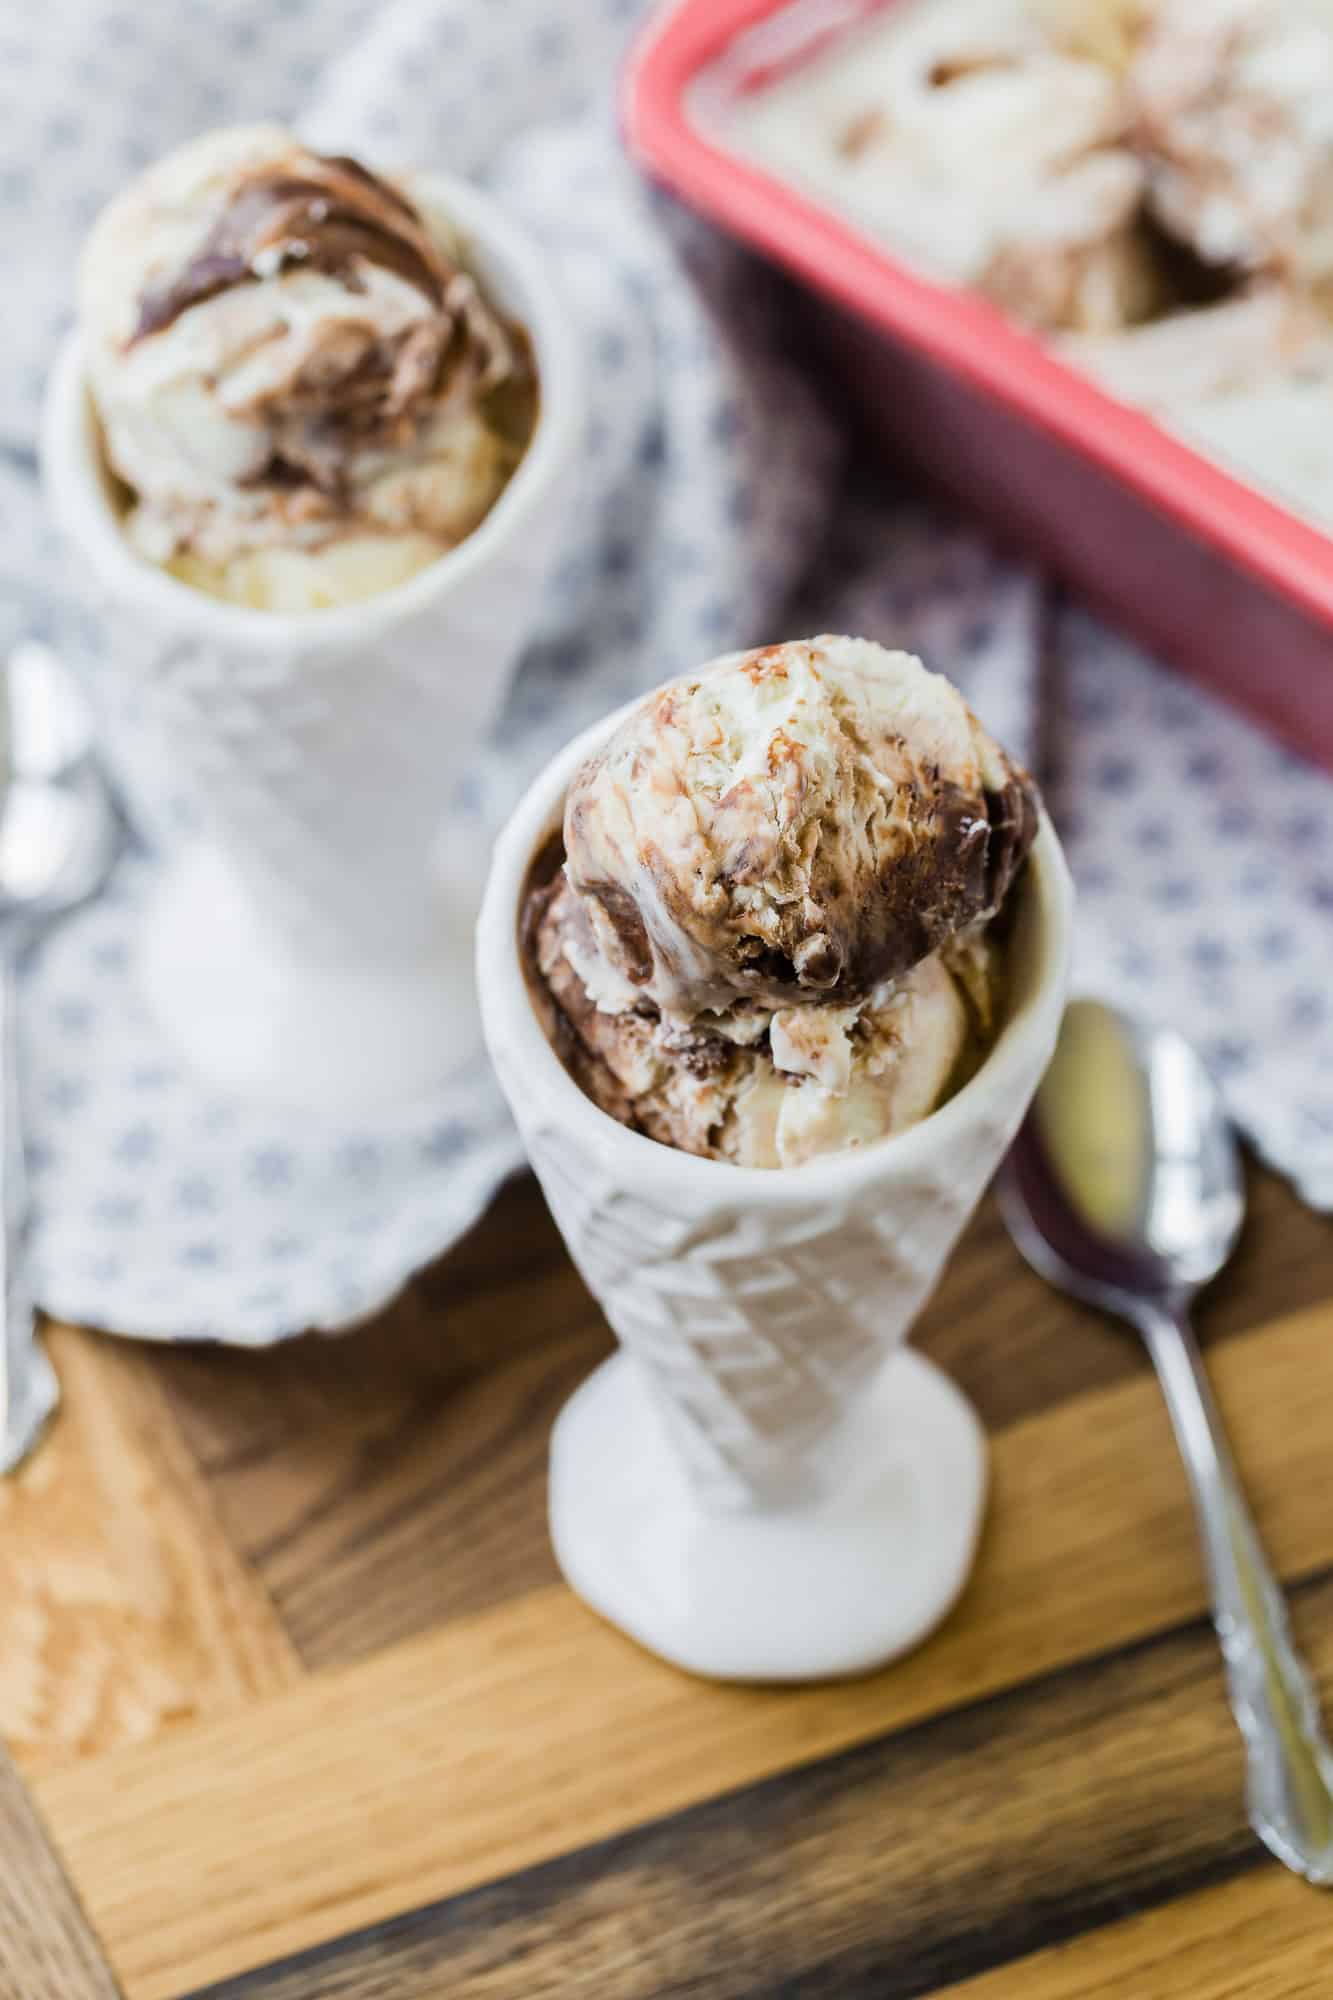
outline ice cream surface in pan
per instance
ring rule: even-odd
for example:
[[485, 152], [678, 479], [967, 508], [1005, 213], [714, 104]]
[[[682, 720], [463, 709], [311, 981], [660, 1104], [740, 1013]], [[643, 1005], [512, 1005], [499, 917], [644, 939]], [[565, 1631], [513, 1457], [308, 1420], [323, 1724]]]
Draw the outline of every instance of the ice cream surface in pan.
[[733, 94], [719, 129], [729, 144], [847, 217], [925, 275], [981, 294], [1021, 323], [1056, 342], [1066, 359], [1227, 467], [1324, 528], [1333, 530], [1333, 0], [897, 0], [760, 86]]

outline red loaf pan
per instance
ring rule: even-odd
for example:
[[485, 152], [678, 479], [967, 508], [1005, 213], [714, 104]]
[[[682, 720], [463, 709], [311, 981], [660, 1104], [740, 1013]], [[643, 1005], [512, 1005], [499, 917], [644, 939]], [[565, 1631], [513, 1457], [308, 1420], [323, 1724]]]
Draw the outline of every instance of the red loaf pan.
[[[1333, 770], [1333, 540], [1218, 467], [1068, 367], [984, 301], [922, 279], [846, 221], [753, 164], [723, 149], [696, 113], [703, 96], [758, 88], [829, 42], [830, 35], [898, 0], [829, 0], [820, 25], [808, 0], [685, 0], [655, 20], [633, 53], [622, 87], [628, 145], [654, 176], [697, 208], [790, 268], [836, 307], [823, 318], [852, 390], [897, 459], [980, 515], [1009, 542], [1031, 554], [1148, 647], [1243, 709], [1287, 743]], [[779, 13], [792, 16], [786, 47], [775, 57], [772, 31]]]

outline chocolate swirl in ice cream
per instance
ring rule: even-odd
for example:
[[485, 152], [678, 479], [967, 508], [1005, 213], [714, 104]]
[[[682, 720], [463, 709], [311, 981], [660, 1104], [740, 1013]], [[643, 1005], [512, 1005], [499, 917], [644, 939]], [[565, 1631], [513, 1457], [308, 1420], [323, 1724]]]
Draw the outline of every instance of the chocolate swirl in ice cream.
[[345, 156], [326, 156], [294, 150], [290, 162], [276, 161], [250, 177], [239, 180], [201, 245], [181, 272], [171, 282], [151, 288], [142, 296], [134, 340], [162, 331], [184, 311], [236, 284], [258, 281], [295, 262], [337, 277], [354, 290], [360, 288], [359, 268], [368, 262], [393, 272], [440, 304], [450, 270], [411, 204], [376, 175]]
[[[443, 217], [351, 158], [310, 152], [278, 127], [216, 133], [160, 163], [114, 203], [95, 229], [85, 258], [83, 302], [92, 380], [112, 465], [131, 491], [130, 533], [145, 553], [221, 594], [246, 596], [256, 579], [302, 582], [303, 563], [334, 602], [396, 580], [460, 540], [489, 509], [522, 451], [536, 410], [526, 337], [487, 300]], [[314, 563], [320, 551], [350, 540], [355, 550]]]
[[374, 174], [346, 158], [294, 151], [238, 184], [197, 251], [176, 278], [143, 294], [133, 342], [161, 333], [184, 312], [238, 285], [261, 282], [291, 268], [321, 272], [353, 293], [364, 292], [367, 265], [389, 272], [419, 292], [431, 308], [424, 320], [391, 337], [374, 337], [369, 328], [349, 339], [345, 322], [331, 326], [290, 375], [265, 386], [246, 408], [271, 432], [271, 454], [247, 483], [289, 485], [307, 480], [325, 494], [342, 495], [347, 485], [346, 460], [351, 449], [404, 446], [430, 407], [446, 392], [483, 395], [514, 369], [514, 343], [470, 276], [443, 254], [412, 204]]
[[1036, 831], [1039, 805], [1031, 781], [984, 732], [954, 689], [911, 657], [858, 639], [822, 638], [728, 657], [644, 701], [576, 775], [568, 793], [560, 851], [535, 867], [525, 913], [525, 950], [546, 1030], [580, 1087], [613, 1117], [671, 1146], [748, 1165], [778, 1166], [875, 1139], [926, 1116], [983, 1052], [997, 1020], [1001, 966], [991, 922], [1006, 905]]
[[595, 912], [600, 948], [627, 980], [668, 1013], [691, 1014], [749, 999], [780, 1007], [811, 998], [857, 998], [905, 972], [952, 936], [998, 910], [1036, 827], [1031, 785], [982, 731], [953, 688], [909, 657], [850, 640], [823, 639], [762, 649], [675, 684], [633, 715], [571, 788], [564, 827], [570, 882]]

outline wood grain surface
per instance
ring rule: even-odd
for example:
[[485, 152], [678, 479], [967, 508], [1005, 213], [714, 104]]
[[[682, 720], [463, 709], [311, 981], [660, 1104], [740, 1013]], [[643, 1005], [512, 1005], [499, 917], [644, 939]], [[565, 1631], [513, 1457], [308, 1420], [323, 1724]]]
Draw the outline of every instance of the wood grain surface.
[[[610, 1345], [528, 1178], [509, 1187], [481, 1227], [378, 1322], [339, 1342], [312, 1338], [270, 1353], [142, 1349], [60, 1329], [53, 1345], [67, 1406], [50, 1444], [0, 1497], [0, 1601], [18, 1608], [0, 1635], [0, 1721], [130, 2000], [384, 2000], [468, 1996], [830, 1996], [860, 2000], [943, 1992], [1051, 2000], [1116, 1993], [1132, 2000], [1268, 2000], [1333, 1992], [1333, 1906], [1274, 1867], [1250, 1836], [1186, 1493], [1154, 1383], [1131, 1339], [1049, 1292], [1021, 1268], [988, 1204], [924, 1319], [919, 1338], [975, 1398], [993, 1435], [994, 1498], [978, 1569], [961, 1606], [930, 1645], [877, 1677], [796, 1691], [707, 1687], [653, 1660], [587, 1613], [557, 1582], [543, 1523], [545, 1436], [561, 1400]], [[1326, 1690], [1333, 1688], [1333, 1527], [1327, 1467], [1333, 1432], [1333, 1231], [1260, 1173], [1242, 1254], [1201, 1316], [1215, 1378], [1265, 1535], [1293, 1592], [1296, 1623]]]
[[49, 1340], [64, 1392], [64, 1409], [48, 1441], [13, 1479], [0, 1479], [0, 1719], [0, 1728], [28, 1772], [109, 1746], [153, 1738], [184, 1721], [245, 1706], [283, 1688], [300, 1672], [299, 1660], [259, 1578], [220, 1529], [208, 1482], [171, 1416], [150, 1352], [129, 1344], [98, 1341], [57, 1327]]
[[91, 1929], [12, 1760], [0, 1748], [0, 1992], [20, 2000], [119, 2000], [119, 1990], [105, 1955]]
[[[392, 1314], [352, 1340], [300, 1340], [261, 1358], [221, 1347], [175, 1350], [157, 1357], [158, 1374], [235, 1545], [260, 1577], [309, 1666], [338, 1664], [556, 1578], [544, 1520], [545, 1441], [549, 1423], [571, 1388], [611, 1349], [610, 1335], [571, 1266], [534, 1181], [526, 1175], [508, 1188], [468, 1243], [414, 1285]], [[1018, 1263], [993, 1204], [987, 1203], [919, 1325], [916, 1341], [953, 1375], [995, 1429], [1093, 1386], [1128, 1379], [1145, 1367], [1133, 1340], [1095, 1315], [1056, 1296]], [[1203, 1304], [1204, 1337], [1223, 1338], [1333, 1294], [1333, 1234], [1327, 1221], [1302, 1209], [1272, 1176], [1256, 1174], [1247, 1229], [1224, 1286]]]

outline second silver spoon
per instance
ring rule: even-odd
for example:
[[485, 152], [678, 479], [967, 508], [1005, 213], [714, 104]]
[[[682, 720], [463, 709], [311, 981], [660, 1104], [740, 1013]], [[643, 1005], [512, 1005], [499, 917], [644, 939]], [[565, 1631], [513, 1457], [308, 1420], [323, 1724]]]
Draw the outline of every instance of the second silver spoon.
[[1217, 1087], [1192, 1047], [1179, 1035], [1146, 1027], [1095, 1001], [1081, 999], [1068, 1008], [1053, 1062], [1001, 1177], [999, 1194], [1009, 1228], [1026, 1259], [1054, 1284], [1136, 1325], [1155, 1366], [1192, 1488], [1233, 1711], [1246, 1742], [1249, 1818], [1259, 1837], [1285, 1865], [1319, 1886], [1333, 1885], [1333, 1756], [1322, 1732], [1314, 1686], [1293, 1645], [1283, 1598], [1249, 1511], [1188, 1317], [1194, 1293], [1219, 1272], [1233, 1250], [1244, 1210], [1244, 1184], [1237, 1148]]

